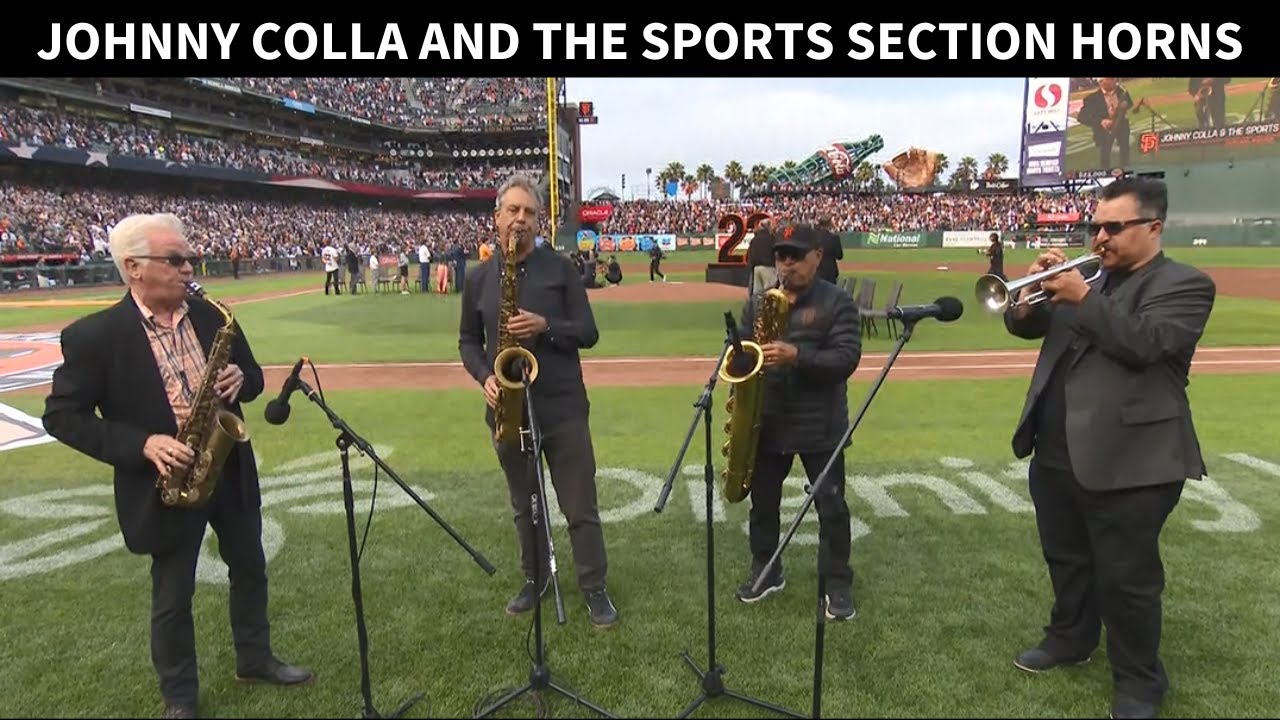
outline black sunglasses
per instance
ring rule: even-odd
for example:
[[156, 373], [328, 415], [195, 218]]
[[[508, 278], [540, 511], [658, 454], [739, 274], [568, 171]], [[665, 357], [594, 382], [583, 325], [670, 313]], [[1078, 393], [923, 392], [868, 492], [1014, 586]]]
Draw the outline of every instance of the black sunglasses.
[[1105, 230], [1107, 234], [1113, 236], [1119, 234], [1129, 227], [1145, 223], [1155, 222], [1159, 218], [1137, 218], [1124, 221], [1091, 222], [1086, 224], [1086, 229], [1090, 236], [1096, 236], [1100, 230]]
[[171, 254], [164, 256], [132, 256], [139, 259], [147, 259], [167, 262], [171, 266], [178, 269], [182, 268], [185, 264], [190, 263], [193, 267], [199, 260], [198, 255], [185, 255]]
[[778, 247], [774, 249], [774, 256], [780, 260], [790, 260], [797, 261], [802, 259], [808, 255], [808, 251], [803, 250], [791, 247]]

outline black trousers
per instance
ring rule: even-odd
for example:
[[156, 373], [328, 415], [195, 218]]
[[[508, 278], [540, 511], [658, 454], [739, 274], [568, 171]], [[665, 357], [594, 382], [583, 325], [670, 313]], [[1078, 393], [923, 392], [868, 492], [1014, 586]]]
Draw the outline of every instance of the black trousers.
[[[542, 442], [545, 477], [555, 490], [561, 511], [566, 521], [580, 588], [583, 592], [604, 589], [607, 575], [607, 556], [599, 513], [595, 478], [596, 463], [588, 419], [543, 426]], [[531, 494], [539, 489], [537, 473], [532, 454], [524, 452], [517, 445], [495, 448], [507, 479], [514, 522], [521, 553], [521, 565], [526, 578], [533, 579], [535, 572], [532, 526]], [[541, 579], [550, 581], [546, 502], [540, 502], [538, 534]], [[563, 555], [557, 555], [557, 568]]]
[[662, 273], [660, 269], [660, 259], [651, 259], [649, 270], [650, 278], [651, 282], [655, 279], [655, 275], [665, 280], [665, 274]]
[[[851, 588], [854, 574], [850, 565], [851, 541], [850, 514], [845, 498], [846, 475], [842, 449], [814, 501], [819, 521], [819, 567], [829, 586]], [[769, 452], [762, 448], [757, 453], [750, 494], [749, 537], [754, 568], [763, 567], [774, 555], [780, 540], [780, 506], [783, 483], [794, 463], [795, 454], [782, 454]], [[830, 451], [800, 454], [800, 459], [811, 484], [815, 483], [831, 455]]]
[[330, 271], [326, 271], [325, 290], [325, 294], [328, 295], [330, 286], [332, 284], [335, 294], [341, 294], [341, 283], [338, 274], [338, 270], [334, 270]]
[[212, 525], [217, 536], [220, 554], [229, 571], [229, 612], [238, 670], [250, 671], [260, 667], [271, 658], [270, 628], [267, 616], [267, 589], [266, 562], [261, 540], [261, 508], [241, 509], [238, 495], [219, 488], [207, 523], [193, 524], [188, 537], [172, 550], [152, 557], [151, 650], [162, 696], [167, 704], [195, 704], [198, 692], [197, 665], [192, 607], [197, 561], [207, 525]]
[[1158, 655], [1162, 622], [1161, 596], [1164, 586], [1164, 572], [1157, 541], [1167, 518], [1180, 499], [1184, 482], [1106, 492], [1092, 492], [1082, 487], [1070, 471], [1049, 467], [1033, 461], [1029, 473], [1029, 489], [1036, 510], [1038, 530], [1055, 597], [1041, 648], [1058, 657], [1085, 657], [1098, 646], [1103, 625], [1107, 631], [1107, 651], [1116, 692], [1158, 704], [1168, 689], [1168, 679]]

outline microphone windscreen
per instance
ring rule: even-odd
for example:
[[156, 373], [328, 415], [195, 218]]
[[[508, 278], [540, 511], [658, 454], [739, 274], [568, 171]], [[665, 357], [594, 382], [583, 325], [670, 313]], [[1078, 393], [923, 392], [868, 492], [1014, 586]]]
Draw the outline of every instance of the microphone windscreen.
[[964, 309], [963, 303], [958, 299], [954, 297], [941, 297], [934, 301], [940, 307], [940, 313], [938, 319], [943, 322], [951, 322], [961, 317]]
[[264, 417], [268, 423], [276, 425], [283, 424], [288, 418], [292, 408], [286, 403], [281, 403], [276, 400], [271, 400], [266, 406], [264, 410]]

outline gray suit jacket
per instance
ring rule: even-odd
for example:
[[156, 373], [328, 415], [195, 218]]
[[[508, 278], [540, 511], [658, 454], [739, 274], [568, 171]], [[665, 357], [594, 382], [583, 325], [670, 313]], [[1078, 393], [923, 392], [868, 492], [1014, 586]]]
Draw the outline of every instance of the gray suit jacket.
[[1101, 491], [1201, 479], [1206, 473], [1186, 392], [1190, 363], [1213, 306], [1217, 288], [1208, 274], [1169, 259], [1162, 253], [1117, 288], [1109, 297], [1102, 294], [1099, 282], [1079, 306], [1040, 303], [1023, 320], [1014, 319], [1012, 309], [1005, 314], [1006, 328], [1017, 337], [1044, 340], [1012, 444], [1015, 455], [1023, 459], [1032, 453], [1036, 438], [1035, 409], [1056, 364], [1063, 353], [1073, 353], [1067, 365], [1065, 423], [1070, 458], [1076, 477], [1087, 490]]

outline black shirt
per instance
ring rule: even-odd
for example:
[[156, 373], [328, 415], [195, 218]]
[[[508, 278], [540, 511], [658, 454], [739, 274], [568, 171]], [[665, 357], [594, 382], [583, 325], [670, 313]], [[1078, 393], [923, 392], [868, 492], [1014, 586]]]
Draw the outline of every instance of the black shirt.
[[839, 275], [838, 261], [843, 258], [843, 251], [839, 236], [830, 230], [821, 230], [823, 255], [817, 270], [817, 277], [832, 283], [836, 283]]
[[[581, 369], [579, 349], [592, 347], [598, 342], [599, 334], [581, 277], [570, 260], [547, 246], [538, 246], [516, 266], [518, 277], [517, 306], [547, 318], [548, 328], [543, 334], [522, 343], [533, 352], [538, 362], [538, 375], [531, 388], [538, 423], [543, 434], [551, 435], [555, 424], [586, 419], [589, 407]], [[480, 264], [464, 286], [459, 331], [459, 351], [464, 368], [481, 385], [493, 372], [499, 336], [498, 323], [501, 304], [501, 276], [504, 269], [504, 252], [499, 246], [488, 261]], [[493, 426], [493, 411], [485, 404], [486, 422]]]
[[[1069, 368], [1079, 353], [1080, 339], [1076, 335], [1068, 348], [1060, 357], [1051, 375], [1038, 407], [1038, 429], [1035, 446], [1035, 462], [1047, 467], [1068, 471], [1072, 469], [1065, 426], [1066, 402], [1066, 381]], [[1107, 273], [1099, 290], [1108, 296], [1130, 276], [1130, 271], [1116, 271]]]

